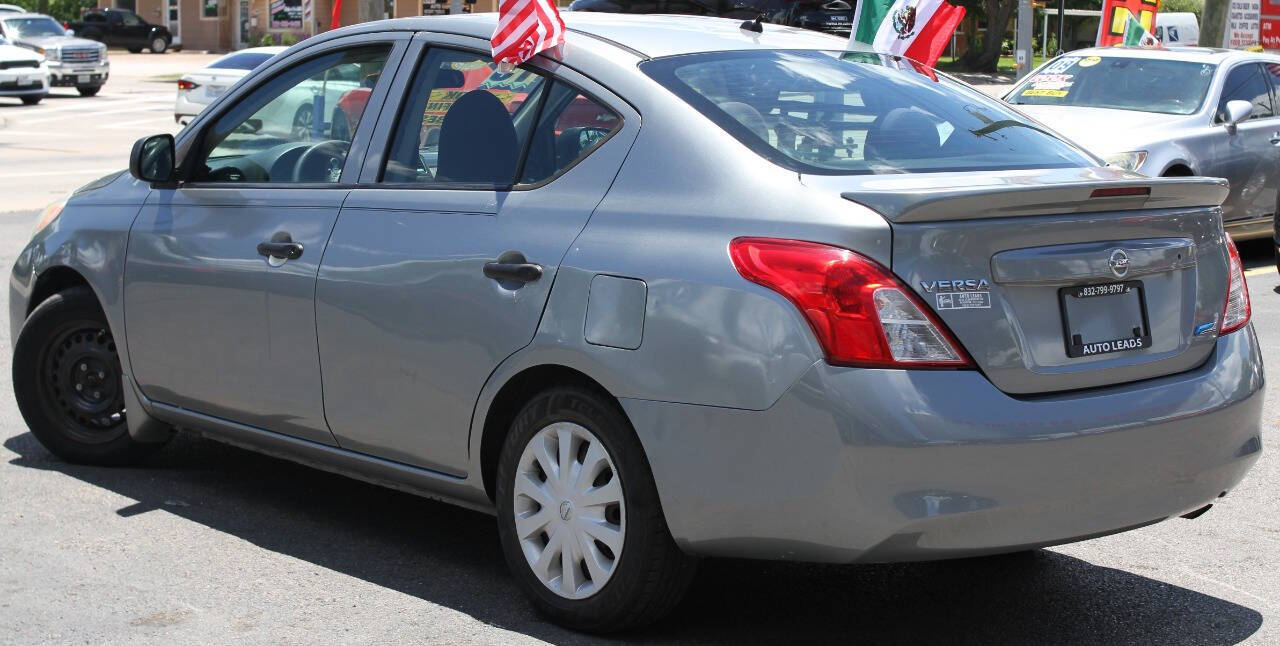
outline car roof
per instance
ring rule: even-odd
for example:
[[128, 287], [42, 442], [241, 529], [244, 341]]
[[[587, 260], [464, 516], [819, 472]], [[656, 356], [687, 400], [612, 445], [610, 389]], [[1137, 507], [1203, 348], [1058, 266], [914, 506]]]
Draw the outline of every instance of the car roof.
[[1064, 55], [1073, 57], [1086, 56], [1103, 56], [1154, 59], [1162, 59], [1220, 64], [1242, 58], [1255, 59], [1264, 58], [1280, 62], [1280, 56], [1270, 54], [1218, 48], [1182, 46], [1161, 48], [1119, 47], [1093, 47], [1071, 51]]
[[[688, 15], [618, 14], [598, 12], [564, 12], [562, 14], [567, 30], [604, 40], [649, 58], [712, 51], [763, 49], [845, 49], [847, 39], [810, 30], [764, 23], [762, 33], [757, 34], [741, 30], [742, 20]], [[383, 29], [440, 31], [490, 39], [497, 21], [497, 13], [480, 13], [402, 18], [384, 22]], [[341, 35], [344, 30], [335, 30], [330, 34]]]

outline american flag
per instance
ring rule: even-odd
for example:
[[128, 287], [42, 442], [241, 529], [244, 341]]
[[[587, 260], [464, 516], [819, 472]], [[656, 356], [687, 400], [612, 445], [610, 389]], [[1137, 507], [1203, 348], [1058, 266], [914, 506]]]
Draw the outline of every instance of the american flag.
[[509, 70], [531, 58], [538, 53], [563, 43], [565, 27], [554, 0], [501, 0], [499, 7], [499, 20], [491, 40], [491, 49], [494, 61], [499, 64], [500, 69]]

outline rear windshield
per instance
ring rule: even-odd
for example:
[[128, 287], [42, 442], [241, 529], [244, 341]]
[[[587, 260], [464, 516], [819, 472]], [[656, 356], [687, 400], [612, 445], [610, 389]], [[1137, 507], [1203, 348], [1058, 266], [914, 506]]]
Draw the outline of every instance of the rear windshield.
[[1045, 65], [1007, 97], [1010, 102], [1016, 104], [1073, 106], [1119, 109], [1158, 113], [1187, 115], [1197, 112], [1202, 105], [1213, 77], [1216, 65], [1206, 63], [1118, 56], [1063, 56]]
[[232, 54], [215, 61], [208, 66], [207, 68], [252, 70], [273, 57], [274, 54], [258, 52], [247, 52], [243, 53]]
[[758, 50], [741, 52], [714, 52], [662, 58], [643, 63], [642, 70], [762, 156], [797, 172], [816, 174], [861, 174], [1078, 167], [1098, 165], [1084, 153], [1038, 128], [998, 101], [901, 57], [855, 52], [798, 50]]

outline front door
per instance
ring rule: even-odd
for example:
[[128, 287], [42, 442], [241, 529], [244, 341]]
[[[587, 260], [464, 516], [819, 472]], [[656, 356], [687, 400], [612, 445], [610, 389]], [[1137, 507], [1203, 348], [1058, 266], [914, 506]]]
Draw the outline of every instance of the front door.
[[460, 476], [466, 471], [469, 423], [481, 388], [497, 365], [533, 339], [559, 262], [614, 178], [638, 128], [638, 115], [584, 78], [573, 76], [576, 87], [524, 67], [507, 76], [496, 74], [485, 42], [477, 40], [475, 50], [432, 48], [416, 71], [402, 65], [402, 83], [409, 87], [400, 115], [384, 110], [373, 140], [388, 142], [381, 155], [370, 155], [358, 187], [344, 205], [320, 271], [315, 299], [327, 419], [341, 447]]
[[122, 16], [122, 25], [118, 32], [116, 42], [108, 44], [129, 47], [145, 47], [149, 45], [151, 27], [135, 14], [125, 12]]
[[[169, 31], [172, 37], [171, 45], [176, 46], [182, 45], [181, 34], [181, 4], [180, 0], [166, 0], [167, 4], [166, 18], [165, 25]], [[202, 0], [204, 4], [202, 11], [208, 13], [209, 0]], [[214, 7], [214, 15], [216, 18], [216, 1]]]
[[1280, 151], [1270, 140], [1280, 138], [1280, 119], [1276, 115], [1265, 70], [1257, 63], [1246, 63], [1229, 70], [1220, 93], [1215, 121], [1221, 122], [1228, 101], [1241, 100], [1250, 102], [1253, 107], [1250, 117], [1237, 125], [1234, 134], [1223, 124], [1203, 168], [1197, 170], [1200, 175], [1227, 178], [1231, 192], [1223, 205], [1223, 220], [1228, 223], [1262, 217], [1275, 211], [1280, 171]]
[[316, 341], [313, 297], [318, 266], [348, 187], [343, 182], [350, 143], [329, 138], [316, 142], [309, 131], [294, 128], [293, 117], [319, 95], [315, 85], [331, 73], [380, 75], [392, 49], [389, 43], [354, 48], [334, 49], [298, 64], [259, 86], [211, 122], [190, 150], [182, 173], [189, 179], [176, 189], [154, 189], [131, 229], [124, 287], [130, 358], [136, 382], [149, 399], [201, 413], [318, 442], [334, 444], [324, 419]]

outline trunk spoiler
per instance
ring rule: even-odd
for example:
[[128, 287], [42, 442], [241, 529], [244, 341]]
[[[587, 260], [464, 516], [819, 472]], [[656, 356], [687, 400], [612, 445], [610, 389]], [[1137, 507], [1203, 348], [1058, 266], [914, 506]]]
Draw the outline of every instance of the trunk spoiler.
[[[1228, 184], [1225, 179], [1200, 177], [1146, 178], [1113, 169], [1075, 169], [1004, 172], [1003, 176], [992, 173], [968, 173], [861, 176], [852, 188], [846, 176], [841, 197], [875, 210], [892, 223], [922, 222], [1150, 209], [1220, 207], [1228, 195]], [[828, 185], [834, 180], [831, 176], [804, 176], [806, 183]]]

